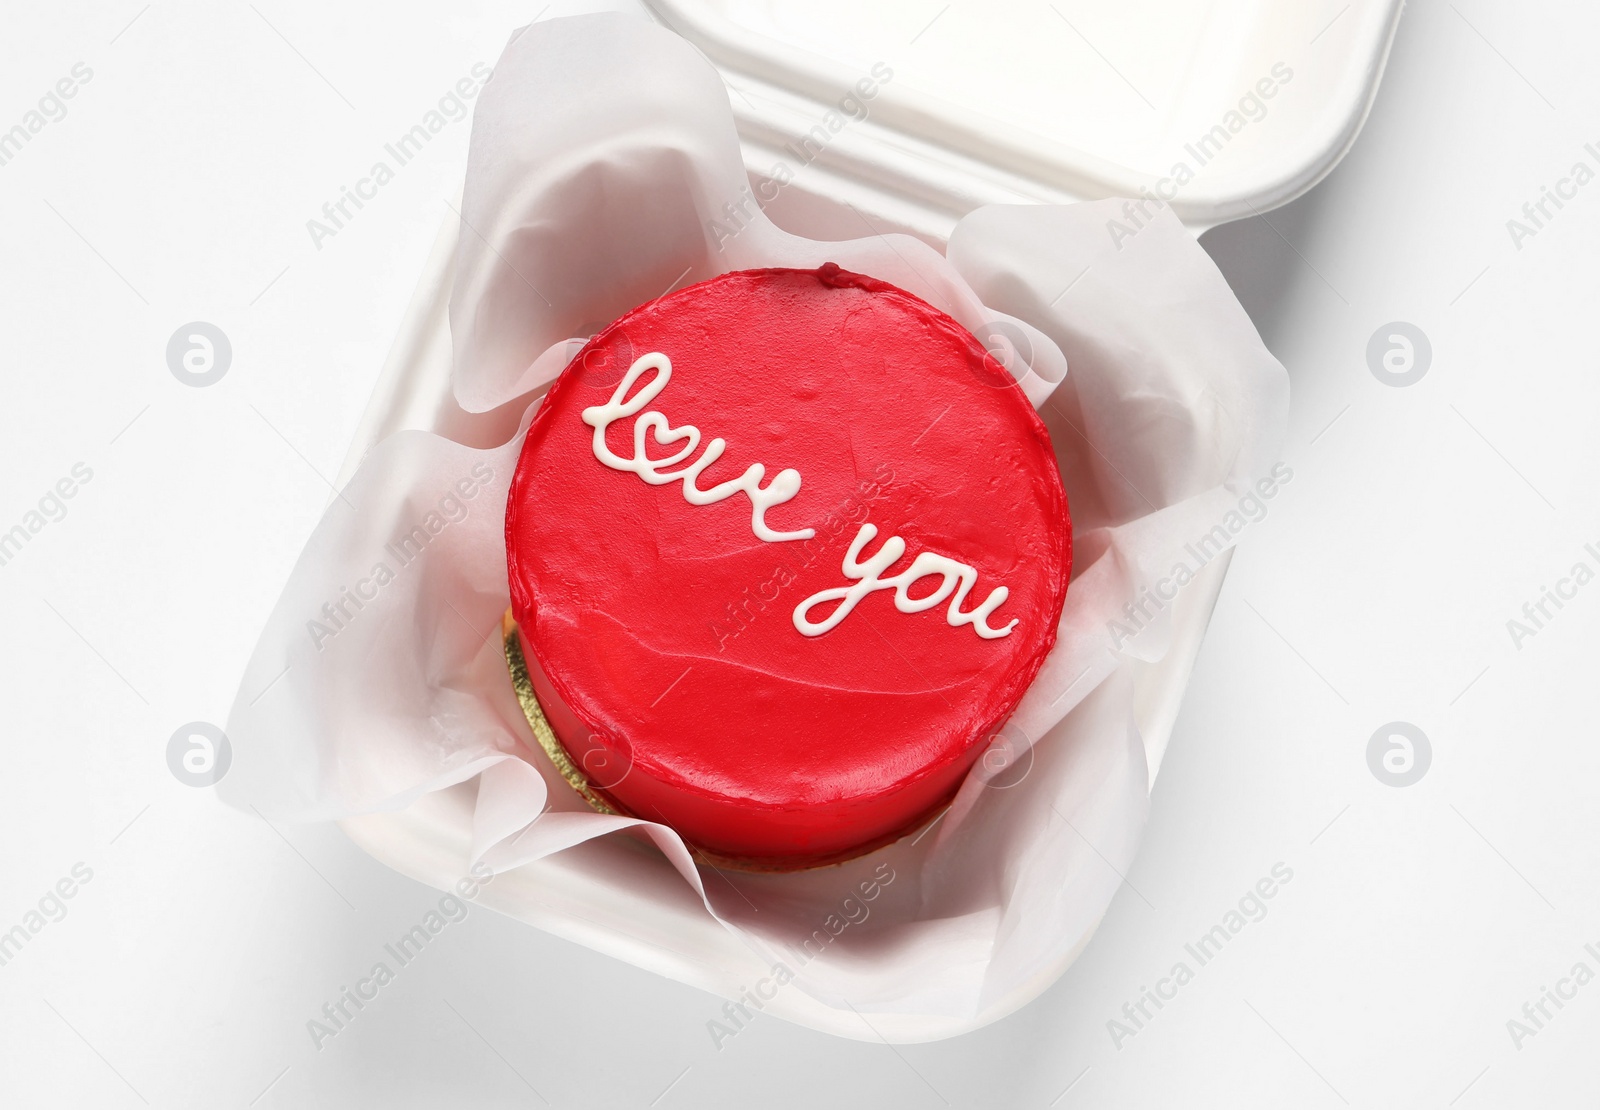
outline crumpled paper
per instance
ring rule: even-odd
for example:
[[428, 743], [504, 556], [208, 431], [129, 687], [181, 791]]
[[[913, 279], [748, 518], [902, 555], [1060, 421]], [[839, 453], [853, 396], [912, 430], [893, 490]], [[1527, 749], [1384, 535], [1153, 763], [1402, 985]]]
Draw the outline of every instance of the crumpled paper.
[[[374, 447], [310, 538], [252, 656], [227, 728], [236, 755], [223, 795], [275, 819], [326, 820], [404, 808], [428, 793], [477, 780], [471, 856], [499, 873], [621, 832], [660, 850], [626, 865], [673, 869], [707, 914], [826, 1007], [968, 1020], [1064, 963], [1088, 941], [1132, 861], [1147, 812], [1150, 769], [1133, 710], [1132, 659], [1158, 660], [1168, 648], [1171, 603], [1126, 609], [1170, 578], [1192, 540], [1215, 531], [1272, 465], [1287, 412], [1287, 380], [1211, 261], [1169, 211], [1146, 210], [1132, 236], [1107, 231], [1110, 219], [1129, 227], [1121, 202], [980, 208], [959, 223], [944, 255], [912, 236], [880, 232], [864, 215], [860, 239], [824, 244], [780, 231], [754, 203], [721, 78], [691, 46], [640, 18], [603, 14], [537, 23], [514, 36], [482, 94], [474, 124], [451, 310], [455, 400], [468, 414], [528, 406], [515, 437], [485, 450], [425, 432], [400, 432]], [[503, 532], [505, 495], [534, 405], [591, 330], [640, 303], [724, 271], [765, 266], [814, 267], [829, 261], [909, 289], [990, 341], [1049, 424], [1075, 523], [1075, 564], [1057, 645], [999, 741], [931, 831], [849, 864], [780, 876], [701, 869], [668, 827], [590, 811], [534, 747], [508, 679], [497, 629], [508, 602]]]

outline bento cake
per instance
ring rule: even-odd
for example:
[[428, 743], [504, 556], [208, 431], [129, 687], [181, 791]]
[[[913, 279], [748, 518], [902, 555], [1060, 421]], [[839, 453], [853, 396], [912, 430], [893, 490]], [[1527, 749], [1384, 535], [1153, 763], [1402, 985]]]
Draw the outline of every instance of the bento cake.
[[708, 860], [782, 870], [849, 858], [917, 829], [944, 805], [1032, 681], [1054, 643], [1070, 571], [1071, 531], [1062, 483], [1046, 429], [1009, 373], [955, 320], [902, 289], [829, 265], [816, 270], [769, 269], [727, 273], [638, 307], [596, 335], [553, 384], [531, 422], [508, 497], [506, 531], [514, 651], [558, 749], [550, 755], [593, 805], [669, 825]]

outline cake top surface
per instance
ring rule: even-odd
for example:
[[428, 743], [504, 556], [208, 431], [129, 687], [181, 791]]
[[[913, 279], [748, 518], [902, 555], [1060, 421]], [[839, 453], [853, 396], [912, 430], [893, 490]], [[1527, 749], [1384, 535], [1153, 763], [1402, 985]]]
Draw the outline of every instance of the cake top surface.
[[688, 792], [782, 810], [872, 798], [966, 758], [1010, 714], [1053, 644], [1068, 579], [1072, 543], [1063, 489], [1045, 428], [1008, 372], [958, 323], [906, 291], [827, 265], [819, 270], [742, 270], [685, 288], [634, 310], [597, 335], [554, 383], [530, 425], [507, 503], [507, 548], [513, 612], [550, 683], [597, 742], [656, 780]]

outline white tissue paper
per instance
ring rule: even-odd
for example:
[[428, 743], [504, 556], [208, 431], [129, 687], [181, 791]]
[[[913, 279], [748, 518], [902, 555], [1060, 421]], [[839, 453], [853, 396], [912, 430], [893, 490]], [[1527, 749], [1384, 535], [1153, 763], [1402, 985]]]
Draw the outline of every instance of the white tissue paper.
[[[525, 408], [517, 435], [487, 450], [417, 430], [378, 443], [315, 530], [258, 643], [227, 725], [235, 757], [223, 796], [277, 820], [339, 820], [370, 848], [379, 828], [398, 829], [380, 855], [442, 886], [477, 863], [494, 870], [484, 900], [546, 928], [778, 1015], [848, 1036], [910, 1040], [952, 1035], [995, 1019], [1039, 993], [1087, 943], [1132, 862], [1146, 814], [1152, 766], [1134, 717], [1133, 664], [1167, 652], [1176, 567], [1199, 571], [1193, 540], [1233, 535], [1230, 517], [1272, 467], [1287, 409], [1287, 380], [1211, 261], [1169, 211], [1146, 208], [1131, 236], [1120, 202], [980, 208], [959, 223], [944, 255], [912, 236], [878, 232], [864, 215], [860, 239], [819, 243], [782, 232], [761, 213], [742, 162], [727, 93], [718, 73], [681, 38], [632, 15], [598, 15], [538, 22], [513, 37], [482, 94], [474, 124], [451, 308], [455, 399], [467, 414]], [[667, 291], [735, 269], [831, 263], [892, 282], [950, 313], [1001, 353], [1050, 427], [1074, 521], [1075, 566], [1056, 645], [993, 754], [978, 763], [945, 816], [924, 833], [847, 864], [782, 875], [727, 872], [699, 866], [669, 827], [590, 811], [536, 748], [509, 683], [498, 626], [508, 603], [503, 527], [506, 492], [537, 399], [582, 343], [573, 337]], [[1149, 594], [1137, 618], [1124, 609]]]

